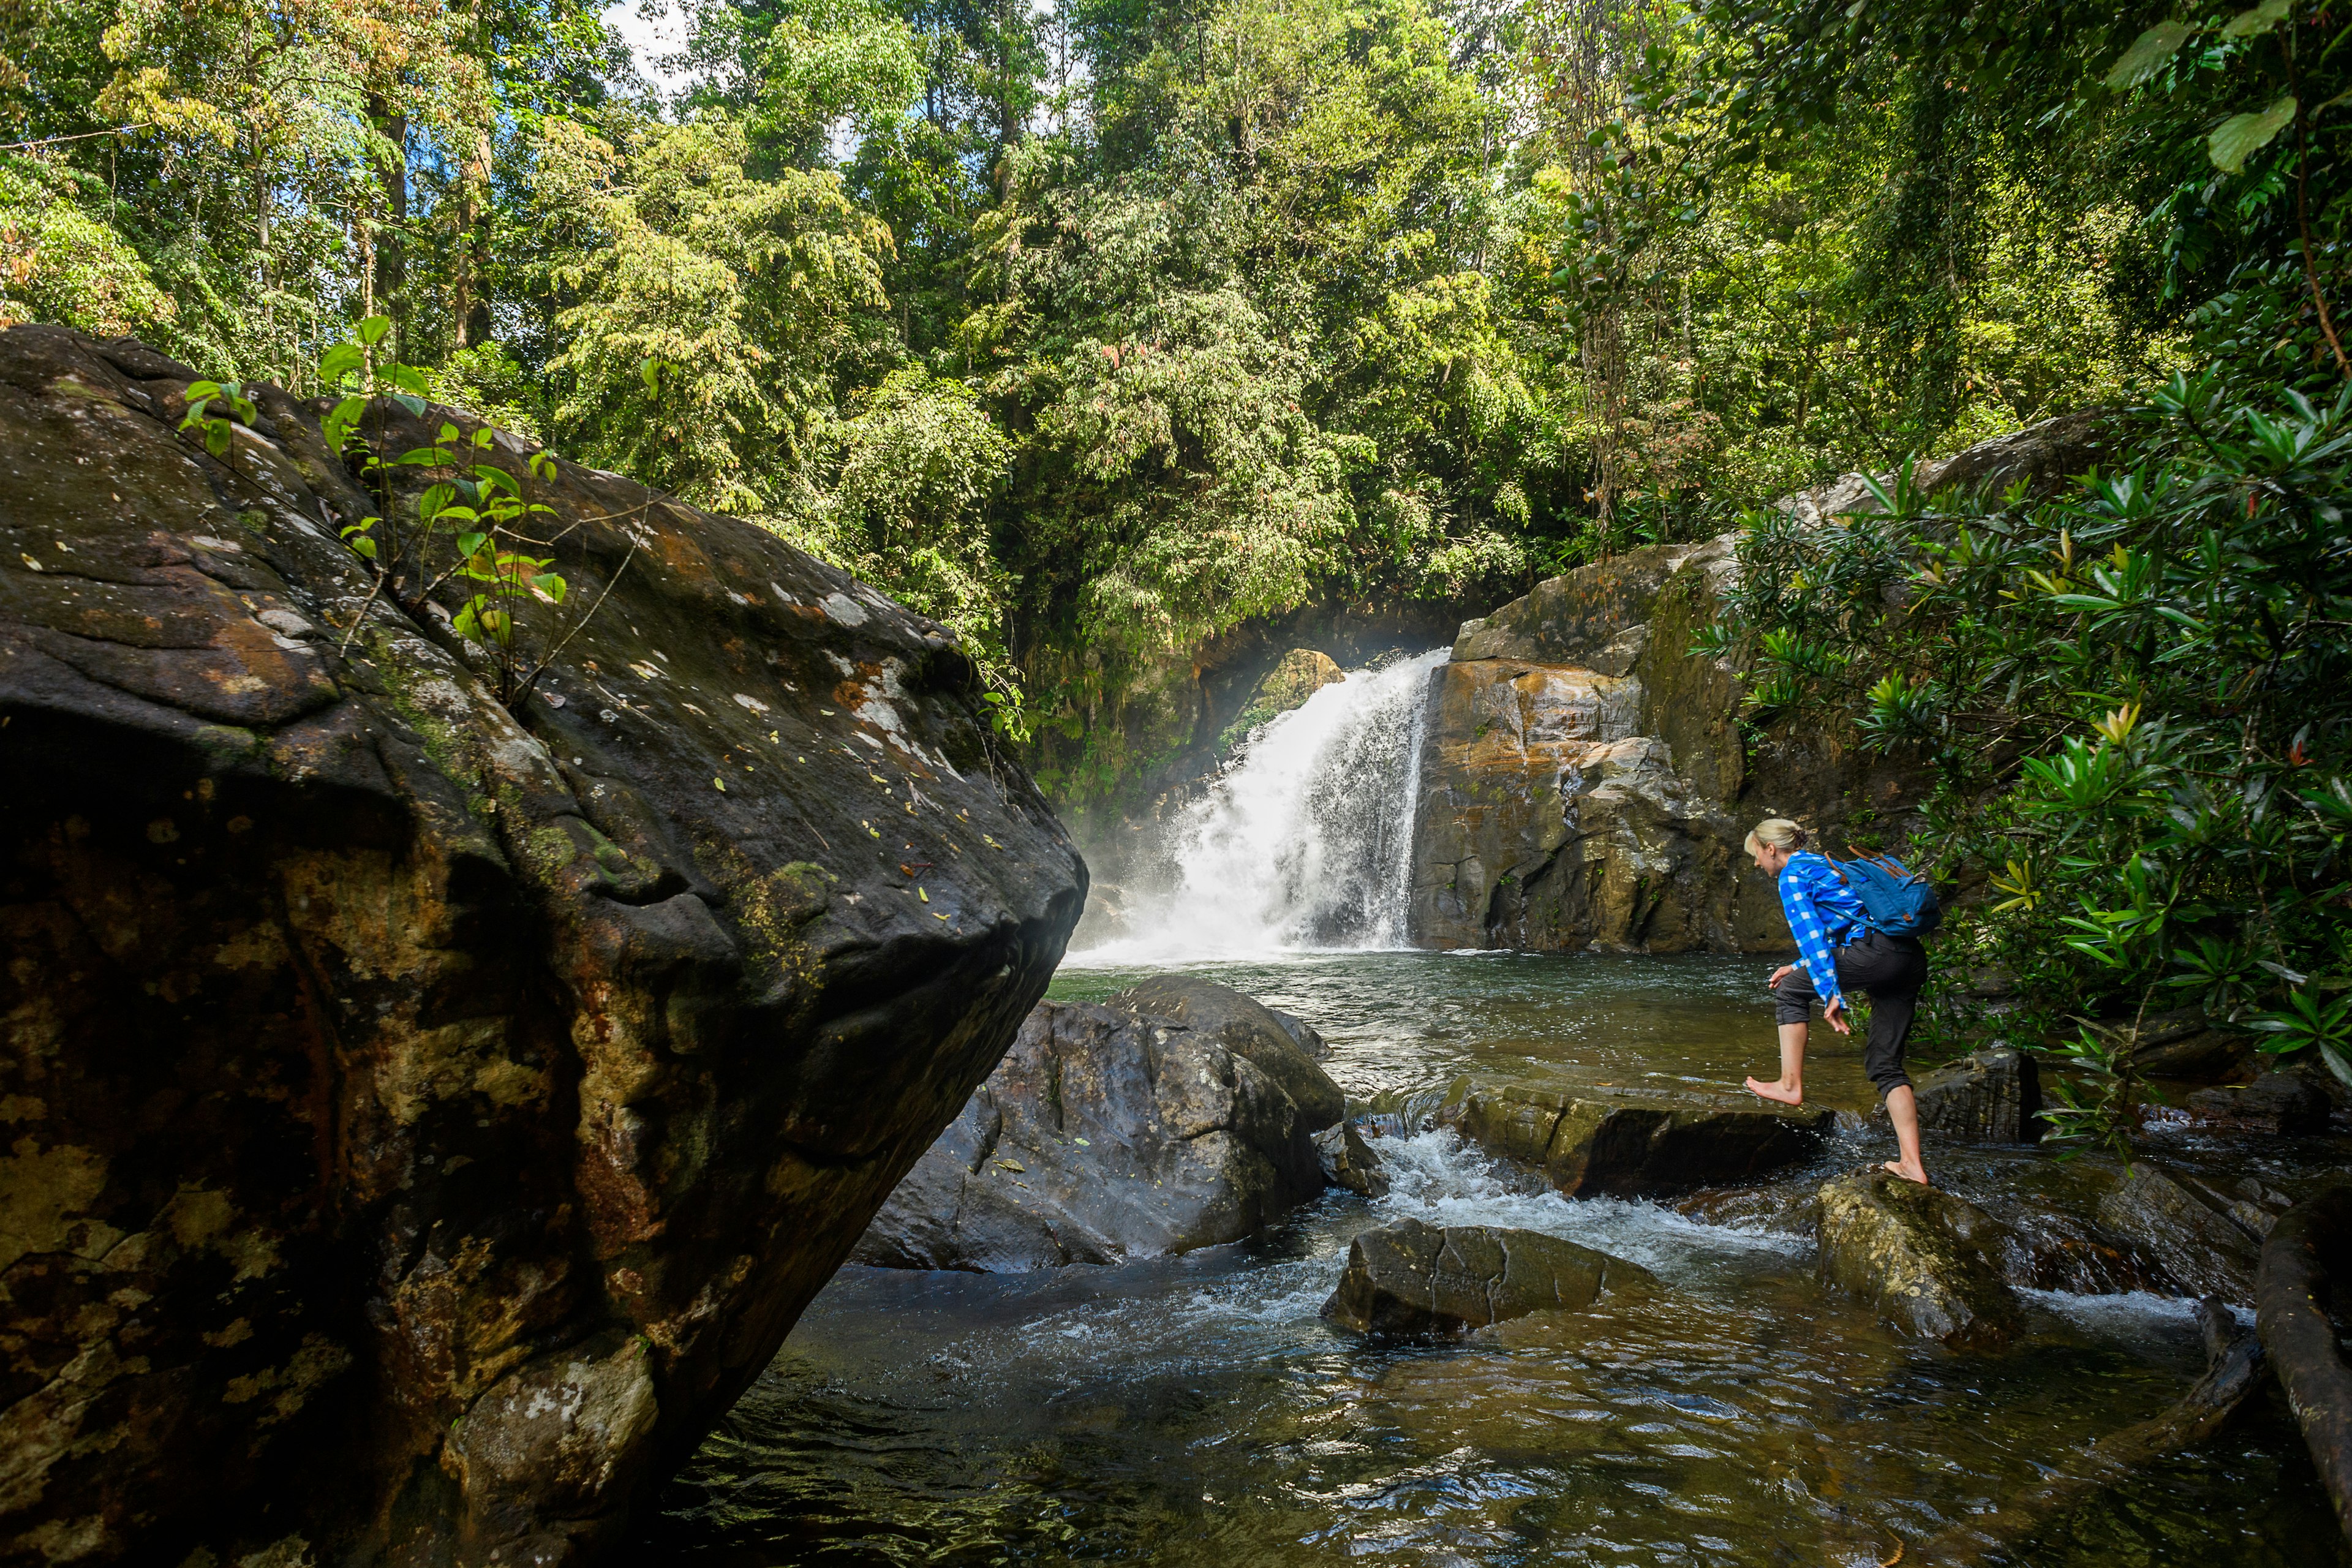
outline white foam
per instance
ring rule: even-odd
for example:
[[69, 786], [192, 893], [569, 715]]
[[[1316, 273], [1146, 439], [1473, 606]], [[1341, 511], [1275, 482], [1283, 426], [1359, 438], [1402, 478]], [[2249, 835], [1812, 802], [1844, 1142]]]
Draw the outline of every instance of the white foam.
[[1314, 693], [1303, 706], [1267, 721], [1204, 795], [1183, 809], [1170, 829], [1175, 886], [1159, 899], [1144, 899], [1133, 920], [1138, 935], [1071, 955], [1076, 964], [1164, 963], [1299, 951], [1389, 951], [1404, 949], [1423, 713], [1430, 673], [1450, 655], [1441, 648], [1378, 671], [1360, 670]]

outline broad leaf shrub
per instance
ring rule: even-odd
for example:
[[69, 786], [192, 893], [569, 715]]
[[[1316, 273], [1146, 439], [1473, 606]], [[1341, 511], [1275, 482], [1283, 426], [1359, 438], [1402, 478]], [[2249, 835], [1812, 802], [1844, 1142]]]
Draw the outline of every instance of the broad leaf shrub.
[[[1739, 542], [1740, 582], [1697, 651], [1751, 650], [1748, 724], [1850, 724], [1866, 746], [1927, 763], [1934, 782], [1910, 853], [1962, 897], [1935, 952], [1948, 999], [1969, 971], [2006, 971], [2017, 991], [2000, 1031], [2054, 1053], [2064, 1066], [2055, 1118], [2064, 1134], [2112, 1143], [2127, 1138], [2137, 1094], [2117, 1039], [2147, 1016], [2191, 1005], [2290, 1060], [2316, 1060], [2352, 1084], [2352, 388], [2324, 406], [2291, 391], [2267, 408], [2238, 398], [2216, 372], [2176, 378], [2135, 419], [2125, 466], [2084, 476], [2057, 500], [1921, 494], [1908, 468], [1875, 491], [1880, 510], [1809, 528], [1783, 512], [1749, 513]], [[1963, 1000], [1940, 1013], [1937, 1026], [1955, 1044], [1994, 1027]]]

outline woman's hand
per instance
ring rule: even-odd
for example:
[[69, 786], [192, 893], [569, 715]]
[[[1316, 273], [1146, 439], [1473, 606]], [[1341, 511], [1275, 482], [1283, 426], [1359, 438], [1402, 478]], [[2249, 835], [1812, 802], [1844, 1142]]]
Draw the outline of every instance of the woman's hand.
[[1824, 1010], [1825, 1020], [1840, 1034], [1850, 1035], [1852, 1031], [1842, 999], [1830, 1003]]
[[1774, 971], [1768, 982], [1768, 986], [1777, 987], [1785, 978], [1795, 971], [1797, 966], [1793, 964], [1783, 964]]

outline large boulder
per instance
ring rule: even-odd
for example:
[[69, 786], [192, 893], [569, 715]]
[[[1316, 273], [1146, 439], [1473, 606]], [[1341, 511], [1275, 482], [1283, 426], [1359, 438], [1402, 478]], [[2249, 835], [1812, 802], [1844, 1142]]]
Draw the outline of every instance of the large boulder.
[[853, 1260], [884, 1267], [1010, 1272], [1176, 1254], [1243, 1237], [1324, 1191], [1326, 1176], [1310, 1122], [1278, 1079], [1214, 1034], [1171, 1019], [1095, 1005], [1041, 1002], [998, 1068], [895, 1191], [857, 1245]]
[[[532, 500], [571, 595], [532, 648], [561, 643], [528, 698], [501, 705], [478, 649], [451, 634], [453, 594], [380, 593], [337, 531], [379, 511], [410, 516], [426, 468], [394, 468], [389, 498], [367, 496], [323, 444], [313, 406], [268, 387], [223, 461], [178, 431], [190, 371], [139, 346], [19, 326], [0, 336], [0, 1363], [7, 1393], [0, 1555], [10, 1561], [575, 1563], [616, 1547], [629, 1510], [755, 1378], [884, 1198], [992, 1068], [1049, 978], [1084, 897], [1086, 873], [1044, 800], [992, 743], [971, 663], [948, 632], [758, 530], [567, 463], [537, 479], [511, 437], [488, 449]], [[389, 451], [426, 446], [443, 416], [380, 403], [367, 419]]]
[[1654, 1289], [1655, 1278], [1635, 1265], [1540, 1232], [1481, 1226], [1443, 1227], [1409, 1217], [1356, 1236], [1341, 1281], [1322, 1310], [1323, 1316], [1358, 1331], [1387, 1335], [1459, 1331], [1546, 1310], [1583, 1310], [1605, 1294]]
[[[1727, 538], [1697, 549], [1657, 547], [1578, 570], [1464, 630], [1452, 661], [1433, 672], [1423, 717], [1409, 926], [1423, 946], [1672, 951], [1739, 946], [1731, 910], [1746, 885], [1738, 869], [1738, 830], [1722, 805], [1737, 788], [1738, 735], [1729, 720], [1738, 700], [1726, 671], [1687, 658], [1694, 603], [1712, 604], [1712, 584], [1729, 557]], [[1685, 690], [1698, 665], [1724, 689]], [[1650, 633], [1655, 613], [1664, 641]]]
[[[2095, 408], [2055, 417], [1978, 444], [1955, 454], [1917, 463], [1911, 475], [1916, 488], [1929, 494], [1947, 489], [1996, 498], [2013, 486], [2023, 485], [2026, 495], [2038, 499], [2056, 492], [2075, 476], [2111, 463], [2123, 430], [2115, 410]], [[1777, 506], [1807, 525], [1821, 526], [1844, 516], [1876, 514], [1883, 509], [1860, 473], [1849, 473], [1778, 501]], [[1896, 476], [1890, 471], [1875, 476], [1880, 487], [1891, 489]]]
[[1880, 1316], [1904, 1333], [1966, 1349], [1990, 1350], [2007, 1345], [2019, 1330], [2021, 1312], [2017, 1296], [2004, 1279], [1999, 1256], [2002, 1229], [1982, 1210], [1953, 1194], [1876, 1170], [1831, 1180], [1819, 1190], [1818, 1239], [1819, 1271], [1823, 1283], [1872, 1302]]
[[2199, 1185], [2178, 1181], [2144, 1159], [2132, 1163], [2099, 1202], [2096, 1216], [2102, 1226], [2139, 1250], [2170, 1278], [2180, 1294], [2200, 1297], [2215, 1294], [2236, 1306], [2252, 1306], [2260, 1245], [2255, 1226], [2229, 1214], [2221, 1198]]
[[1320, 1067], [1312, 1053], [1323, 1041], [1301, 1022], [1270, 1009], [1246, 994], [1213, 982], [1186, 975], [1161, 975], [1139, 983], [1108, 998], [1105, 1005], [1141, 1018], [1170, 1020], [1213, 1039], [1248, 1060], [1280, 1084], [1304, 1116], [1309, 1131], [1337, 1125], [1347, 1115], [1346, 1095]]
[[1694, 1096], [1631, 1096], [1605, 1091], [1464, 1079], [1451, 1086], [1438, 1119], [1491, 1154], [1535, 1166], [1564, 1194], [1628, 1196], [1671, 1194], [1697, 1186], [1749, 1180], [1813, 1157], [1832, 1123], [1834, 1113]]
[[[2040, 1096], [2038, 1068], [2031, 1057], [2005, 1044], [1978, 1050], [1953, 1062], [1922, 1072], [1914, 1079], [1915, 1100], [1921, 1128], [1954, 1138], [1976, 1142], [2011, 1143], [2035, 1142], [2039, 1135]], [[1882, 1102], [1873, 1120], [1885, 1123], [1888, 1116]]]

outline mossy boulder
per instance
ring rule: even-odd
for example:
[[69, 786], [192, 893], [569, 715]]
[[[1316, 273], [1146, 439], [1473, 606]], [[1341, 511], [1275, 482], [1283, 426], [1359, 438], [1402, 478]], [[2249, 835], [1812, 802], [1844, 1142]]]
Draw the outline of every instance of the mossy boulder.
[[1696, 1096], [1644, 1096], [1465, 1078], [1450, 1086], [1438, 1119], [1491, 1154], [1537, 1167], [1560, 1192], [1572, 1196], [1664, 1195], [1698, 1186], [1752, 1180], [1814, 1157], [1832, 1123], [1834, 1113]]
[[[480, 649], [452, 634], [454, 591], [381, 593], [338, 531], [380, 511], [410, 516], [427, 471], [398, 467], [387, 508], [323, 444], [316, 405], [265, 386], [223, 460], [179, 427], [192, 372], [137, 344], [23, 325], [0, 333], [0, 1010], [16, 1022], [0, 1043], [0, 1295], [13, 1485], [0, 1489], [0, 1540], [25, 1561], [577, 1563], [620, 1550], [633, 1508], [756, 1377], [885, 1197], [995, 1063], [1051, 975], [1085, 895], [1086, 872], [1042, 795], [992, 745], [971, 662], [947, 631], [760, 530], [566, 462], [541, 479], [510, 437], [485, 453], [525, 487], [571, 593], [529, 644], [551, 658], [528, 698], [498, 701]], [[425, 447], [447, 411], [381, 403], [366, 417], [388, 451]]]
[[1605, 1295], [1654, 1290], [1658, 1281], [1643, 1268], [1538, 1231], [1481, 1226], [1436, 1226], [1409, 1217], [1356, 1236], [1341, 1281], [1322, 1310], [1322, 1316], [1360, 1332], [1397, 1336], [1462, 1331], [1542, 1310], [1581, 1310]]
[[1286, 653], [1260, 681], [1242, 710], [1218, 738], [1219, 753], [1231, 753], [1254, 731], [1276, 717], [1303, 706], [1315, 693], [1327, 686], [1342, 682], [1348, 679], [1338, 664], [1325, 654], [1312, 649], [1296, 648]]
[[2011, 1342], [2021, 1326], [2021, 1307], [2000, 1268], [2001, 1227], [1980, 1209], [1952, 1194], [1906, 1180], [1882, 1169], [1833, 1179], [1820, 1188], [1818, 1228], [1819, 1268], [1822, 1283], [1870, 1302], [1884, 1320], [1906, 1334], [1964, 1349], [1996, 1350]]

